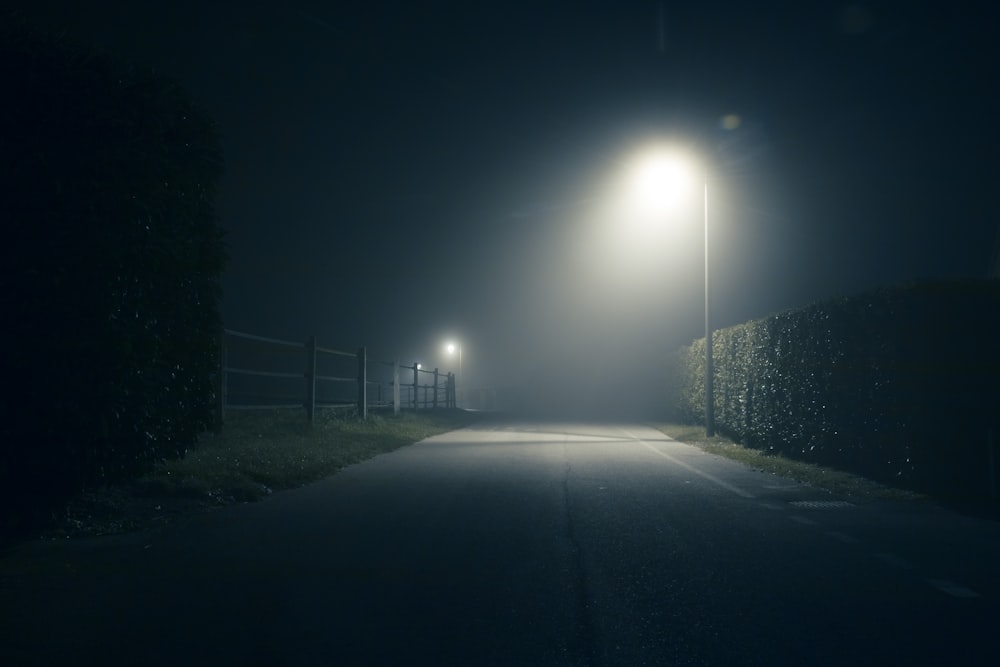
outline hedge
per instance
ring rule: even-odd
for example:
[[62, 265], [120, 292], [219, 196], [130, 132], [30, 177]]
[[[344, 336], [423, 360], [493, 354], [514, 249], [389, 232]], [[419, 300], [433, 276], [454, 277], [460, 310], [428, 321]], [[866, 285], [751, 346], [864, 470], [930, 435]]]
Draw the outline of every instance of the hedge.
[[[997, 463], [988, 445], [1000, 432], [1000, 282], [985, 281], [937, 283], [876, 290], [850, 298], [835, 299], [714, 332], [713, 338], [715, 415], [718, 430], [751, 447], [816, 463], [832, 465], [919, 490], [966, 496], [981, 496], [990, 493], [990, 462]], [[693, 420], [704, 421], [704, 338], [685, 349], [680, 410]]]

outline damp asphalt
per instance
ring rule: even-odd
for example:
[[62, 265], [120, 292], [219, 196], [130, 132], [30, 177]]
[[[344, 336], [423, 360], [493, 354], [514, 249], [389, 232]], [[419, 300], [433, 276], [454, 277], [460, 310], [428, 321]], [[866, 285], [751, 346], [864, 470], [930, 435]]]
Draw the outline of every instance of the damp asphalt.
[[486, 419], [472, 427], [447, 433], [345, 469], [329, 479], [253, 503], [233, 506], [144, 532], [100, 538], [23, 544], [0, 558], [0, 664], [18, 665], [777, 665], [995, 664], [1000, 653], [1000, 523], [959, 515], [928, 503], [845, 499], [705, 453], [642, 425]]

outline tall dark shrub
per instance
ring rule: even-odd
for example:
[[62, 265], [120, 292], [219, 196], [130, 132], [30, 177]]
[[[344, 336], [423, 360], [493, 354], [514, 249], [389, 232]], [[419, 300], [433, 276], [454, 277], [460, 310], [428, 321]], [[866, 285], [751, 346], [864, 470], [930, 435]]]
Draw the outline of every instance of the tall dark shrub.
[[[877, 290], [846, 299], [836, 299], [718, 331], [714, 336], [716, 426], [750, 446], [813, 462], [833, 465], [880, 479], [951, 496], [983, 496], [990, 492], [990, 462], [999, 473], [1000, 448], [991, 452], [990, 435], [1000, 435], [1000, 285], [995, 281], [922, 284], [903, 288]], [[688, 348], [687, 386], [682, 398], [684, 411], [695, 420], [704, 420], [703, 339]]]
[[0, 247], [0, 286], [4, 301], [2, 365], [7, 397], [0, 405], [0, 495], [7, 518], [52, 505], [85, 485], [124, 479], [149, 469], [155, 460], [179, 456], [213, 420], [212, 375], [216, 367], [220, 288], [224, 256], [213, 200], [223, 164], [216, 130], [175, 83], [152, 72], [123, 67], [107, 57], [10, 26], [0, 34], [0, 78], [5, 92], [0, 114], [0, 209], [5, 241]]

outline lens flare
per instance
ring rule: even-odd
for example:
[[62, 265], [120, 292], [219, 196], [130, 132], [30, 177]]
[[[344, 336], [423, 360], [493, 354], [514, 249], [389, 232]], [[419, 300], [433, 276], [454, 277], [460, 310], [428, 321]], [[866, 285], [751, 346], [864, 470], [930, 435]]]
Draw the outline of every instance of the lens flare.
[[726, 130], [734, 130], [740, 127], [742, 120], [738, 114], [732, 113], [723, 116], [720, 120], [720, 126]]

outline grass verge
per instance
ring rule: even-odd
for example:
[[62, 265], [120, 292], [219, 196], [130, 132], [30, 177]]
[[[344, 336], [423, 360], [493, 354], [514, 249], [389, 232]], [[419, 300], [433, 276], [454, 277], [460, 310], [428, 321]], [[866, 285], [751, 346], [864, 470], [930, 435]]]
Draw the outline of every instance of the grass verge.
[[74, 500], [47, 537], [83, 537], [121, 533], [161, 525], [179, 517], [236, 502], [256, 501], [276, 491], [293, 488], [330, 476], [342, 468], [434, 435], [469, 425], [477, 419], [476, 414], [457, 410], [372, 414], [364, 422], [355, 415], [323, 411], [312, 425], [308, 424], [301, 410], [279, 410], [228, 413], [225, 427], [219, 434], [205, 433], [183, 459], [161, 463], [153, 472], [126, 485], [109, 487], [85, 493]]
[[792, 479], [839, 495], [860, 498], [870, 498], [900, 500], [919, 500], [926, 498], [922, 495], [911, 491], [890, 487], [857, 475], [831, 468], [803, 462], [745, 447], [723, 436], [706, 437], [704, 427], [674, 423], [655, 423], [654, 427], [674, 439], [698, 447], [707, 452], [740, 462], [754, 469]]

